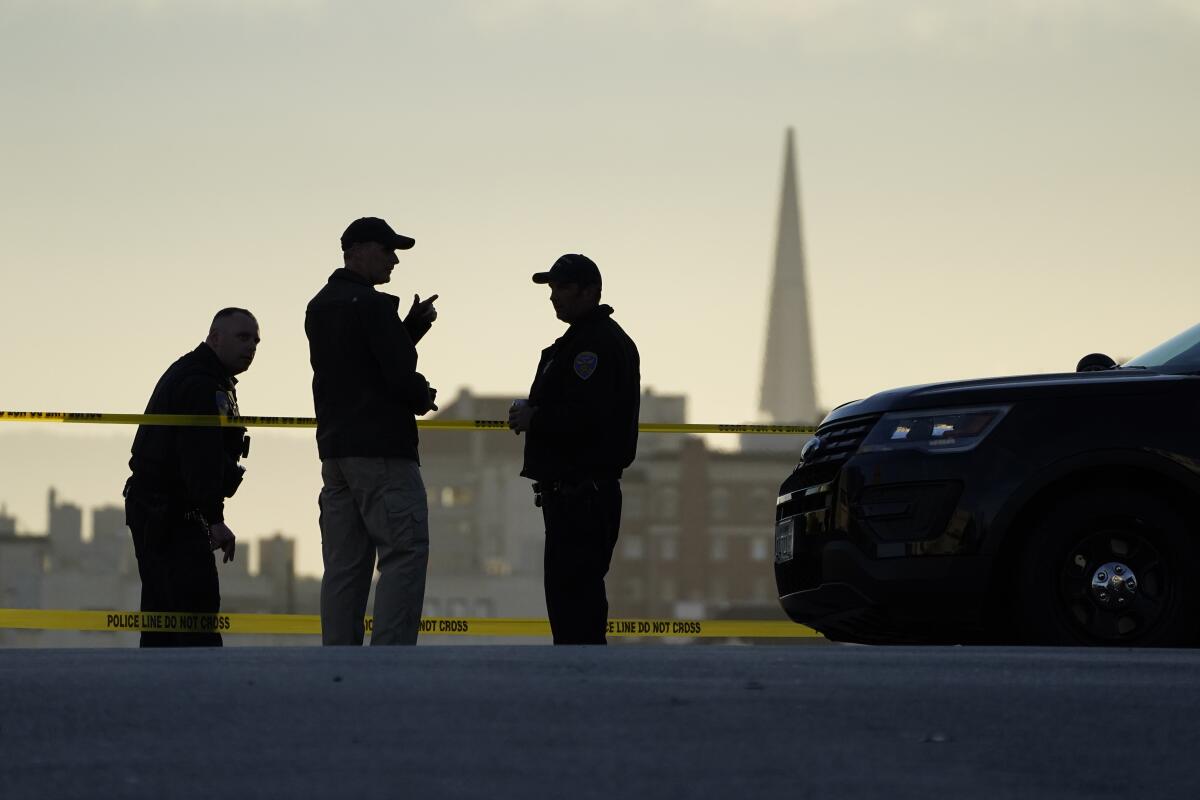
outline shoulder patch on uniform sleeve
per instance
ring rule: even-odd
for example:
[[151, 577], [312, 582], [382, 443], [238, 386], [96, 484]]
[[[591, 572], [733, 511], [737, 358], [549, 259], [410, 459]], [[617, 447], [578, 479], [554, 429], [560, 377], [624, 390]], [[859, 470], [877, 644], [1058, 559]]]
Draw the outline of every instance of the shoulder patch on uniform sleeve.
[[581, 379], [586, 380], [593, 375], [598, 365], [598, 357], [596, 353], [589, 351], [585, 351], [578, 354], [574, 360], [573, 367], [575, 372]]

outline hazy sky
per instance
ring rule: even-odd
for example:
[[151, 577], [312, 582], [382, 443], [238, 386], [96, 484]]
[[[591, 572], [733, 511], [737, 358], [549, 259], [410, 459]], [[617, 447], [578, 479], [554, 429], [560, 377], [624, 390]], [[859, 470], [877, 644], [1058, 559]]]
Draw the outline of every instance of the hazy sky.
[[[528, 278], [568, 250], [591, 254], [605, 274], [605, 297], [642, 349], [644, 384], [689, 397], [691, 422], [755, 420], [784, 131], [796, 127], [820, 400], [827, 407], [892, 386], [982, 375], [1067, 370], [1089, 350], [1130, 357], [1198, 321], [1195, 231], [1200, 229], [1200, 0], [811, 0], [572, 0], [447, 0], [435, 3], [252, 0], [0, 1], [0, 256], [5, 284], [0, 293], [0, 409], [140, 411], [162, 368], [201, 339], [213, 311], [228, 304], [253, 308], [264, 327], [259, 359], [240, 386], [246, 414], [312, 414], [303, 307], [340, 261], [338, 234], [357, 215], [380, 215], [417, 240], [386, 289], [400, 295], [439, 293], [439, 321], [421, 346], [421, 367], [446, 399], [467, 384], [479, 392], [518, 393], [527, 389], [538, 351], [561, 332], [543, 289]], [[42, 494], [16, 496], [16, 480], [47, 485], [56, 471], [11, 449], [0, 465], [0, 499], [41, 525]], [[95, 489], [62, 487], [65, 495], [90, 503]]]

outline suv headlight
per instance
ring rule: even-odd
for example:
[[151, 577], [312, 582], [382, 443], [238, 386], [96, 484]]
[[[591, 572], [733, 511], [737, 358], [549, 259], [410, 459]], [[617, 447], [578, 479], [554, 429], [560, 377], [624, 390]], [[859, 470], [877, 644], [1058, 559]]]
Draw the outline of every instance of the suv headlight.
[[889, 413], [884, 415], [871, 431], [859, 449], [860, 453], [880, 452], [910, 449], [917, 449], [932, 453], [941, 452], [961, 452], [973, 449], [992, 431], [1009, 410], [1008, 406], [982, 408], [925, 410]]

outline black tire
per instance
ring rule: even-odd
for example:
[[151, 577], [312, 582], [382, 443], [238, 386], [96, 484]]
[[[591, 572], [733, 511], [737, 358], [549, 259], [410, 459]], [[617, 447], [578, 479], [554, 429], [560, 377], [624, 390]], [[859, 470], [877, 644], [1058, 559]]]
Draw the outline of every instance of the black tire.
[[1054, 504], [1031, 528], [1011, 586], [1018, 590], [1013, 605], [1022, 641], [1033, 644], [1162, 647], [1193, 646], [1200, 642], [1200, 556], [1200, 546], [1186, 519], [1162, 498], [1141, 490], [1116, 488], [1075, 493]]

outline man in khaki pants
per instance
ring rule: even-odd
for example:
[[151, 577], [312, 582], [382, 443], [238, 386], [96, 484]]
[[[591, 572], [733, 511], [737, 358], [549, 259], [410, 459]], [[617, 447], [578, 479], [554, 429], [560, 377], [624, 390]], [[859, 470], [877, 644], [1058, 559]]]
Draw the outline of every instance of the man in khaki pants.
[[395, 251], [411, 249], [415, 240], [398, 234], [380, 218], [359, 218], [340, 237], [345, 267], [332, 273], [326, 285], [308, 304], [305, 325], [309, 346], [323, 483], [319, 501], [324, 571], [321, 590], [322, 641], [326, 645], [362, 645], [364, 638], [364, 617], [376, 558], [380, 574], [376, 590], [371, 644], [416, 644], [423, 602], [428, 556], [428, 506], [420, 471], [415, 417], [436, 409], [435, 391], [418, 371], [416, 345], [436, 319], [435, 294], [423, 301], [416, 295], [405, 319], [398, 317], [399, 298], [375, 290], [374, 286], [388, 282], [398, 259]]

